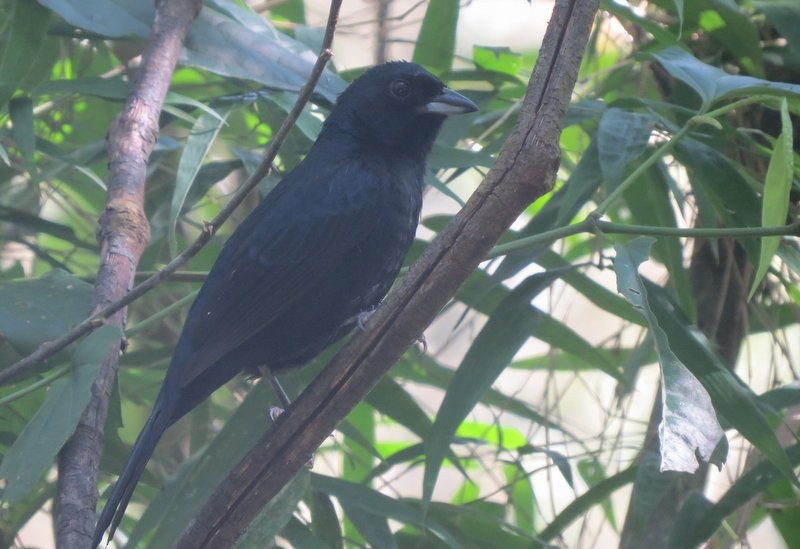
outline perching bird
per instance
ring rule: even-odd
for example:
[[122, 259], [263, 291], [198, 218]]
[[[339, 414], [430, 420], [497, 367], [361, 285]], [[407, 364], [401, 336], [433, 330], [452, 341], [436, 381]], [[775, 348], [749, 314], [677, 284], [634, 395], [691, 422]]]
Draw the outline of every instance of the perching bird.
[[415, 234], [421, 208], [425, 160], [446, 115], [476, 111], [475, 103], [444, 86], [442, 82], [414, 63], [392, 62], [369, 69], [342, 93], [306, 158], [279, 183], [228, 239], [190, 310], [153, 410], [141, 433], [97, 523], [93, 546], [100, 545], [103, 534], [110, 526], [109, 540], [120, 522], [135, 487], [158, 442], [166, 429], [240, 372], [257, 374], [260, 367], [275, 372], [302, 365], [352, 329], [358, 315], [376, 307], [392, 285]]

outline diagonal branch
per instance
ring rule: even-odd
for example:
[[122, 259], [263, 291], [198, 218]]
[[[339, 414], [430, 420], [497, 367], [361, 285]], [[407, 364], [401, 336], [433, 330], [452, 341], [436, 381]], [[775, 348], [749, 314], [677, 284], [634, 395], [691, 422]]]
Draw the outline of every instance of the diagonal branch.
[[236, 467], [187, 527], [176, 546], [183, 549], [230, 547], [253, 518], [305, 464], [310, 454], [414, 341], [483, 259], [496, 241], [532, 201], [552, 189], [560, 159], [559, 138], [597, 6], [597, 0], [558, 0], [556, 4], [515, 130], [502, 149], [496, 164], [462, 210], [428, 248], [422, 257], [367, 324], [367, 331], [355, 335], [258, 444]]

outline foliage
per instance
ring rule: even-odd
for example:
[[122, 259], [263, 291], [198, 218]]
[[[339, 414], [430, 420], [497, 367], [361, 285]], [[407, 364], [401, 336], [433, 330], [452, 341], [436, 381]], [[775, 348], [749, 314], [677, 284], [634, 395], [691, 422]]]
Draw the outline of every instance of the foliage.
[[[317, 472], [299, 475], [258, 521], [243, 544], [262, 547], [264, 536], [278, 535], [293, 546], [533, 546], [565, 536], [571, 547], [624, 537], [652, 520], [672, 479], [695, 471], [699, 460], [721, 465], [730, 483], [722, 495], [692, 493], [671, 516], [663, 546], [687, 547], [712, 537], [742, 536], [770, 519], [788, 547], [798, 547], [797, 443], [778, 430], [798, 431], [784, 413], [800, 402], [797, 383], [800, 251], [798, 244], [798, 116], [800, 103], [800, 8], [793, 2], [654, 1], [636, 6], [604, 1], [562, 138], [562, 167], [556, 188], [527, 212], [462, 288], [428, 333], [428, 350], [411, 349], [320, 451]], [[104, 137], [124, 98], [152, 17], [152, 2], [0, 1], [0, 245], [0, 368], [7, 366], [85, 317], [99, 258], [93, 232], [104, 205], [107, 174]], [[252, 168], [302, 84], [322, 34], [306, 24], [303, 2], [293, 0], [260, 15], [228, 0], [208, 0], [190, 35], [161, 120], [161, 134], [150, 164], [145, 204], [153, 235], [138, 270], [154, 271], [190, 242]], [[480, 103], [481, 113], [451, 122], [433, 150], [428, 199], [439, 211], [424, 214], [422, 235], [434, 234], [477, 185], [512, 128], [535, 56], [477, 45], [467, 62], [453, 54], [459, 2], [432, 0], [426, 8], [414, 57]], [[172, 430], [158, 450], [122, 526], [128, 545], [169, 546], [212, 488], [266, 429], [267, 390], [240, 378], [218, 393]], [[56, 452], [78, 420], [110, 332], [97, 332], [0, 391], [0, 474], [4, 483], [0, 544], [9, 547], [24, 525], [57, 490], [51, 470]], [[130, 306], [125, 353], [107, 424], [101, 491], [114, 478], [155, 397], [188, 304], [230, 230], [227, 226], [181, 274]], [[356, 73], [328, 71], [280, 154], [277, 173], [262, 183], [262, 194], [308, 150], [334, 97]], [[661, 455], [651, 453], [643, 427], [659, 384]], [[326, 355], [285, 381], [298, 392], [325, 361]], [[616, 491], [632, 484], [631, 512]], [[426, 245], [427, 235], [412, 248], [410, 264]], [[738, 456], [746, 455], [754, 467], [745, 473]]]

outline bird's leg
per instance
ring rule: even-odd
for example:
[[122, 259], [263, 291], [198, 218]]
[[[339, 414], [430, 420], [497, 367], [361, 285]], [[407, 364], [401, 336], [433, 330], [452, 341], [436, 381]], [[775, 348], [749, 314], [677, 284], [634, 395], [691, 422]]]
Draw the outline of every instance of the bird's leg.
[[356, 316], [356, 324], [358, 328], [361, 332], [366, 331], [365, 325], [367, 321], [374, 315], [377, 310], [377, 307], [361, 312]]
[[274, 392], [282, 404], [283, 408], [274, 406], [270, 408], [269, 415], [272, 421], [274, 421], [287, 409], [292, 402], [285, 391], [282, 387], [271, 369], [266, 366], [259, 366], [258, 369], [263, 378], [267, 379], [270, 383]]
[[[267, 379], [270, 383], [276, 395], [281, 402], [283, 408], [275, 406], [269, 408], [269, 417], [274, 423], [286, 409], [290, 406], [291, 400], [286, 392], [280, 384], [277, 378], [269, 367], [261, 365], [258, 369], [263, 378]], [[313, 468], [316, 453], [312, 453], [305, 465], [308, 469]]]

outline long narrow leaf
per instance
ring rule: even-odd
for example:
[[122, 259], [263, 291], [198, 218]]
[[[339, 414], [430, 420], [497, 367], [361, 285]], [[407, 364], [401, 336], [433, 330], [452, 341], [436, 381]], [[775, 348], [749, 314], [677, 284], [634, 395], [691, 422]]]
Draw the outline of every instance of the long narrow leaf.
[[426, 505], [430, 502], [436, 480], [451, 440], [459, 425], [509, 363], [517, 351], [528, 338], [535, 333], [541, 318], [530, 314], [530, 301], [561, 274], [555, 271], [532, 276], [509, 293], [507, 297], [497, 308], [472, 345], [451, 382], [426, 442], [426, 466], [423, 484], [423, 500]]
[[[790, 194], [794, 172], [793, 129], [788, 109], [788, 102], [784, 97], [780, 108], [782, 126], [781, 133], [776, 140], [766, 176], [762, 204], [762, 217], [761, 222], [763, 227], [777, 226], [785, 223], [789, 205]], [[781, 241], [781, 236], [762, 237], [758, 266], [748, 298], [752, 298], [768, 270], [773, 257]]]
[[184, 203], [193, 183], [203, 164], [203, 160], [224, 123], [227, 113], [221, 116], [203, 113], [197, 120], [188, 139], [179, 163], [170, 210], [169, 240], [170, 252], [172, 256], [177, 254], [176, 228]]

